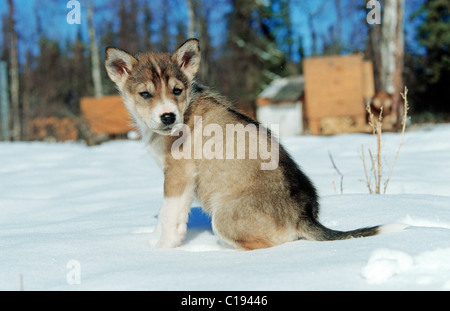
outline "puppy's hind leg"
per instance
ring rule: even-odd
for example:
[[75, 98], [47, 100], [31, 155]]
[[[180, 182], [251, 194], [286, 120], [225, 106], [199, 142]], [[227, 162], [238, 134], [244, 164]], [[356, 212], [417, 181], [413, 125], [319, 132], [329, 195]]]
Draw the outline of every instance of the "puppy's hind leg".
[[213, 214], [212, 224], [213, 226], [213, 231], [227, 244], [241, 250], [251, 250], [274, 247], [277, 243], [273, 239], [272, 234], [275, 230], [270, 221], [259, 219], [258, 215], [238, 215], [241, 213], [233, 213], [232, 209], [225, 211], [221, 210]]

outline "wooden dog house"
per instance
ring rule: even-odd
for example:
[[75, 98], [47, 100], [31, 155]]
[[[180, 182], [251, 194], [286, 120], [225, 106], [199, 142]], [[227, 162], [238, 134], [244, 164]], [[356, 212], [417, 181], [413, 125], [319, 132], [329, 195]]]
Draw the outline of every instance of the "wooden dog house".
[[135, 131], [131, 118], [120, 96], [105, 96], [100, 98], [90, 97], [82, 98], [80, 105], [81, 107], [82, 116], [88, 123], [90, 130], [96, 135], [102, 135], [106, 134], [111, 136], [125, 134], [131, 131]]
[[372, 62], [368, 61], [364, 61], [362, 55], [357, 55], [322, 57], [317, 57], [305, 59], [304, 64], [305, 90], [305, 116], [309, 129], [310, 134], [320, 135], [318, 134], [328, 135], [346, 132], [364, 132], [368, 130], [368, 126], [366, 120], [366, 103], [374, 96], [374, 83]]

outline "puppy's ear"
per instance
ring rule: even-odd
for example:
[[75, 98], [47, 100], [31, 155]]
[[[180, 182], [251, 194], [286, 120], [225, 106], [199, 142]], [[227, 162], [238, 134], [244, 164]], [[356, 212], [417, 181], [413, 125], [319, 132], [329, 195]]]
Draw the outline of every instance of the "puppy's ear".
[[182, 70], [187, 76], [191, 80], [193, 79], [199, 68], [201, 57], [199, 42], [197, 39], [188, 39], [173, 55], [174, 59]]
[[128, 53], [120, 49], [114, 48], [106, 48], [106, 57], [105, 66], [110, 79], [118, 85], [123, 84], [130, 74], [132, 70], [138, 63], [137, 59]]

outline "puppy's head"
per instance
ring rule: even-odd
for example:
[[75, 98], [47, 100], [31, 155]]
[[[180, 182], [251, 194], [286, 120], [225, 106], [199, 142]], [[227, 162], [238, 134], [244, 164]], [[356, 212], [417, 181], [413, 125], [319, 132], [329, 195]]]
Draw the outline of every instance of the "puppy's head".
[[190, 99], [190, 86], [199, 67], [201, 57], [198, 39], [190, 39], [183, 44], [174, 54], [168, 54], [150, 53], [133, 56], [123, 50], [109, 47], [106, 51], [106, 60], [105, 64], [109, 77], [117, 86], [129, 111], [140, 127], [144, 127], [163, 135], [170, 135], [175, 126], [183, 123], [183, 116], [188, 106]]

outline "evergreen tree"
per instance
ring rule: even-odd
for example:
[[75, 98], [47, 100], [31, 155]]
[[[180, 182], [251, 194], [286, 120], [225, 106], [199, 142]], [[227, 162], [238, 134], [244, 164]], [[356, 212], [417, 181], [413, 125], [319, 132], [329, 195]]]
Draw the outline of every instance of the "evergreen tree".
[[419, 34], [418, 37], [419, 43], [426, 48], [431, 71], [430, 83], [437, 83], [443, 75], [450, 70], [450, 2], [446, 0], [427, 0], [416, 14], [425, 13], [425, 18], [424, 22], [418, 29]]
[[68, 62], [68, 69], [70, 85], [68, 92], [66, 103], [67, 108], [72, 112], [77, 115], [80, 113], [80, 108], [79, 104], [82, 97], [87, 95], [89, 87], [92, 89], [92, 82], [89, 67], [90, 63], [88, 58], [86, 56], [87, 47], [84, 42], [80, 31], [79, 31], [76, 39], [71, 48], [73, 52], [71, 58]]
[[420, 94], [415, 106], [416, 110], [422, 111], [427, 110], [450, 114], [450, 90], [448, 86], [450, 85], [450, 2], [447, 0], [426, 0], [418, 11], [414, 13], [414, 17], [423, 16], [424, 20], [418, 29], [418, 42], [426, 49], [425, 64], [425, 70], [418, 68], [422, 73], [422, 83], [426, 85], [426, 93]]
[[224, 76], [221, 77], [221, 84], [227, 87], [224, 93], [229, 96], [234, 100], [238, 100], [237, 106], [247, 113], [252, 114], [255, 108], [254, 100], [265, 85], [278, 76], [283, 75], [286, 65], [286, 57], [284, 53], [278, 49], [276, 39], [273, 31], [274, 21], [271, 19], [272, 3], [254, 0], [232, 0], [233, 9], [228, 16], [228, 37], [225, 54], [222, 59], [224, 63], [222, 66]]
[[139, 7], [135, 0], [131, 0], [129, 1], [121, 1], [120, 4], [118, 15], [120, 22], [118, 36], [118, 45], [126, 50], [131, 53], [137, 53], [140, 49], [139, 43], [140, 43], [138, 31], [138, 18]]
[[149, 5], [146, 3], [144, 4], [143, 15], [144, 15], [143, 22], [143, 37], [141, 41], [143, 51], [152, 51], [154, 47], [152, 43], [152, 31], [153, 17], [152, 12]]

